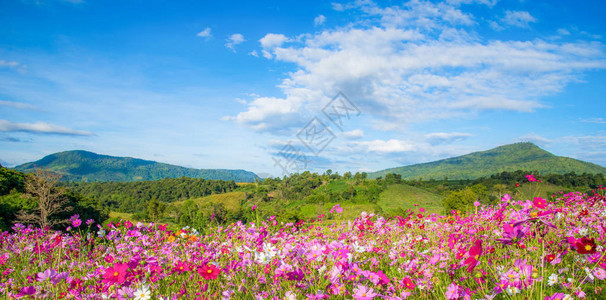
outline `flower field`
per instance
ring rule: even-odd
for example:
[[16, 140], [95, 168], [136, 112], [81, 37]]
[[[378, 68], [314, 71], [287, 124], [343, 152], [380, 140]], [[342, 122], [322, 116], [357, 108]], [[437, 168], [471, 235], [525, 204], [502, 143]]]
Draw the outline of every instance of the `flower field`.
[[[223, 227], [212, 227], [202, 234], [193, 229], [170, 230], [164, 225], [123, 222], [109, 225], [94, 233], [88, 231], [97, 225], [74, 216], [71, 221], [73, 227], [68, 232], [57, 232], [16, 225], [12, 233], [4, 232], [0, 237], [0, 294], [7, 299], [312, 299], [606, 299], [606, 253], [604, 249], [606, 230], [606, 199], [600, 194], [585, 195], [577, 192], [555, 195], [550, 199], [517, 200], [506, 194], [500, 204], [492, 206], [477, 205], [475, 212], [465, 214], [454, 212], [446, 216], [426, 214], [422, 206], [408, 215], [387, 220], [380, 216], [363, 213], [355, 220], [338, 224], [329, 224], [320, 219], [294, 224], [279, 224], [272, 216], [260, 224], [238, 223]], [[343, 208], [335, 207], [331, 213], [339, 214]]]

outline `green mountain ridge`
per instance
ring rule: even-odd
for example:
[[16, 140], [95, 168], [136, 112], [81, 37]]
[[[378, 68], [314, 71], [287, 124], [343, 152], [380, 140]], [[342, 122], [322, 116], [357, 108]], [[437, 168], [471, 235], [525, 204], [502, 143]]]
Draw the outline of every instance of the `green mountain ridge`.
[[253, 182], [259, 178], [255, 173], [244, 170], [212, 169], [199, 169], [189, 168], [146, 160], [128, 157], [119, 157], [97, 154], [92, 152], [80, 150], [72, 150], [49, 155], [37, 161], [19, 165], [13, 168], [23, 172], [32, 172], [37, 168], [46, 169], [63, 175], [63, 180], [76, 181], [139, 181], [186, 177], [243, 182]]
[[519, 170], [536, 171], [543, 174], [553, 173], [562, 174], [573, 172], [578, 174], [587, 173], [593, 174], [600, 173], [606, 174], [606, 168], [598, 165], [566, 157], [557, 156], [540, 148], [532, 143], [526, 142], [506, 145], [484, 151], [475, 152], [464, 155], [431, 162], [386, 169], [368, 174], [369, 178], [383, 177], [389, 173], [401, 174], [403, 179], [409, 180], [422, 178], [423, 180], [448, 178], [453, 180], [466, 179], [473, 179], [506, 171], [514, 171]]

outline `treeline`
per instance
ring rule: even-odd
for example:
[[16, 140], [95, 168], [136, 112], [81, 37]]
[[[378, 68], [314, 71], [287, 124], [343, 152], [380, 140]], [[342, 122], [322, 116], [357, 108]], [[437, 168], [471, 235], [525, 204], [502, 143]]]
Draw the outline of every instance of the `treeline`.
[[312, 173], [308, 171], [292, 174], [290, 176], [281, 178], [268, 178], [254, 185], [249, 185], [244, 187], [249, 199], [254, 198], [264, 201], [295, 201], [304, 200], [309, 203], [336, 202], [355, 200], [359, 202], [371, 201], [376, 200], [382, 188], [376, 184], [376, 180], [367, 180], [367, 173], [363, 172], [354, 174], [347, 172], [342, 175], [333, 172], [329, 169], [323, 174]]
[[90, 183], [80, 182], [70, 182], [62, 183], [64, 186], [72, 190], [96, 201], [100, 206], [109, 208], [114, 211], [130, 213], [139, 212], [146, 209], [149, 201], [153, 198], [160, 202], [166, 203], [201, 197], [213, 194], [219, 194], [229, 192], [234, 190], [238, 187], [234, 181], [211, 180], [184, 177], [180, 178], [169, 178], [153, 181], [125, 182], [94, 182]]
[[[4, 231], [9, 230], [16, 222], [23, 223], [47, 224], [54, 229], [60, 229], [69, 226], [67, 220], [73, 215], [78, 214], [82, 220], [92, 219], [99, 224], [108, 218], [108, 211], [99, 206], [92, 200], [70, 190], [54, 185], [52, 181], [54, 175], [44, 178], [47, 173], [33, 174], [26, 174], [0, 166], [0, 230]], [[39, 218], [43, 215], [43, 220]]]
[[[523, 183], [528, 181], [526, 177], [527, 174], [533, 174], [541, 179], [542, 182], [569, 188], [575, 188], [584, 187], [594, 189], [606, 183], [605, 175], [600, 173], [594, 174], [590, 174], [586, 173], [578, 174], [571, 172], [564, 174], [547, 174], [543, 175], [537, 171], [530, 171], [519, 170], [511, 172], [503, 172], [492, 175], [488, 177], [482, 177], [471, 180], [449, 180], [447, 176], [442, 180], [418, 180], [402, 181], [403, 183], [436, 191], [441, 192], [461, 189], [470, 186], [481, 184], [491, 189], [498, 185], [506, 185], [510, 186], [519, 183]], [[394, 174], [387, 174], [389, 175], [394, 176]]]

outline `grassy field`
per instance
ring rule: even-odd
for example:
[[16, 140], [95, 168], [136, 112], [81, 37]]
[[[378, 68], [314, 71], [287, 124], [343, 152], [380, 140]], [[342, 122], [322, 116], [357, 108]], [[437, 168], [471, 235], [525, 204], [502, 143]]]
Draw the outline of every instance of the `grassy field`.
[[[410, 209], [413, 210], [421, 207], [425, 208], [428, 213], [441, 213], [443, 208], [441, 204], [442, 196], [425, 190], [404, 184], [393, 184], [380, 194], [380, 198], [378, 205], [386, 212], [400, 208], [404, 210]], [[415, 206], [416, 203], [419, 206]]]
[[127, 220], [132, 221], [130, 222], [134, 221], [132, 213], [124, 213], [111, 211], [109, 214], [109, 217], [112, 218]]
[[[216, 194], [198, 198], [191, 199], [198, 205], [209, 203], [223, 203], [224, 207], [228, 210], [235, 210], [239, 209], [241, 204], [241, 200], [244, 200], [245, 196], [245, 192], [230, 192], [222, 194]], [[172, 203], [176, 205], [181, 205], [186, 201], [180, 201], [176, 202]]]
[[[383, 215], [400, 208], [404, 210], [410, 209], [413, 210], [424, 207], [428, 213], [441, 213], [443, 208], [441, 204], [442, 198], [440, 195], [418, 188], [403, 184], [395, 184], [390, 186], [380, 194], [380, 199], [376, 204], [370, 203], [339, 203], [344, 212], [338, 215], [333, 215], [334, 220], [351, 220], [357, 217], [364, 211], [370, 213], [381, 211]], [[299, 209], [302, 217], [307, 218], [313, 218], [321, 214], [329, 215], [330, 209], [338, 203], [329, 202], [325, 203], [308, 203], [292, 202], [286, 208], [293, 209]], [[336, 182], [328, 184], [327, 188], [333, 191], [340, 191], [344, 190], [349, 186], [344, 182]]]

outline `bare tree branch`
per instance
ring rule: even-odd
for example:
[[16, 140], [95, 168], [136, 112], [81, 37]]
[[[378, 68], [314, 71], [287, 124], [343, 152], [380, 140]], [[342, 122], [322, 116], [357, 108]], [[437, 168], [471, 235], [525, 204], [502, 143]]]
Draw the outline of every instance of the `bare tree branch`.
[[32, 198], [37, 204], [37, 208], [32, 211], [20, 211], [17, 216], [18, 220], [25, 223], [33, 223], [38, 225], [42, 228], [53, 227], [53, 226], [69, 222], [67, 219], [62, 220], [55, 218], [58, 214], [71, 211], [72, 208], [68, 205], [69, 201], [65, 194], [65, 191], [57, 186], [61, 176], [52, 172], [40, 169], [36, 169], [35, 174], [28, 174], [25, 183], [25, 189], [26, 195]]

